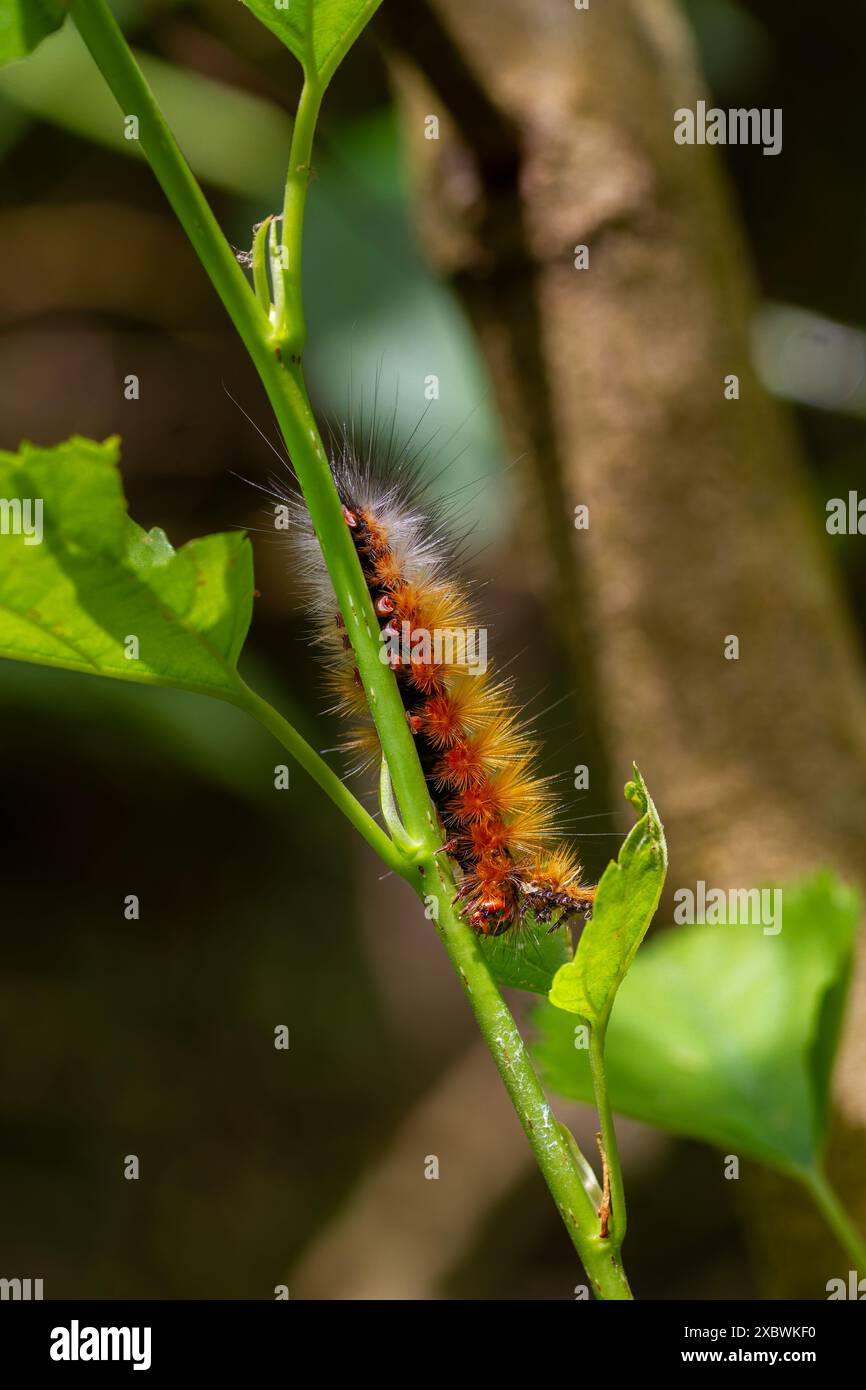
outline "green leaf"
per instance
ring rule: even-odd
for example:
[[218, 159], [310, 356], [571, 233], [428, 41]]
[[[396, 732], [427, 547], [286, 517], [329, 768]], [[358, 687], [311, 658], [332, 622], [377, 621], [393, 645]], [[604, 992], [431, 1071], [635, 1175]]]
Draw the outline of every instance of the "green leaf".
[[[115, 438], [101, 444], [77, 437], [50, 449], [24, 444], [18, 454], [0, 453], [0, 656], [128, 680], [176, 686], [222, 696], [237, 691], [236, 663], [250, 623], [253, 584], [251, 545], [241, 533], [207, 536], [174, 550], [161, 529], [145, 532], [128, 517], [118, 468], [119, 443]], [[138, 657], [130, 640], [137, 639]]]
[[[802, 1175], [817, 1164], [825, 1138], [830, 1074], [837, 1048], [861, 904], [856, 893], [826, 873], [782, 890], [782, 931], [768, 936], [759, 925], [674, 927], [657, 934], [638, 956], [622, 987], [607, 1033], [605, 1055], [612, 1106], [621, 1113], [681, 1135], [699, 1139]], [[575, 1020], [546, 1003], [533, 1014], [541, 1035], [535, 1051], [548, 1084], [562, 1095], [590, 1103], [593, 1095], [587, 1051], [575, 1045]]]
[[663, 828], [639, 770], [634, 766], [634, 780], [626, 784], [624, 795], [634, 804], [640, 818], [621, 847], [617, 861], [609, 864], [600, 881], [591, 919], [585, 926], [573, 961], [559, 969], [550, 992], [550, 1002], [561, 1009], [578, 1014], [601, 1027], [605, 1025], [619, 987], [634, 958], [658, 904], [667, 868], [667, 851]]
[[526, 927], [517, 932], [494, 936], [477, 935], [477, 944], [499, 986], [518, 989], [546, 996], [550, 989], [554, 976], [561, 966], [571, 959], [570, 941], [564, 929], [551, 933], [542, 928]]
[[60, 27], [66, 15], [71, 0], [0, 0], [0, 66], [24, 57], [36, 48], [43, 39]]
[[318, 79], [324, 85], [377, 9], [382, 0], [242, 0], [260, 21], [282, 40], [302, 64], [308, 79]]

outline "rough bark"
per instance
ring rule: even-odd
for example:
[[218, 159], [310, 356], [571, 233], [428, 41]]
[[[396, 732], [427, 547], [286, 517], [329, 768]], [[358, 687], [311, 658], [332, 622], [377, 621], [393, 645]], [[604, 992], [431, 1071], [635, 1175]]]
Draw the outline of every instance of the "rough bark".
[[[559, 0], [433, 0], [387, 14], [424, 242], [433, 261], [453, 278], [476, 327], [490, 367], [511, 448], [525, 457], [528, 506], [521, 527], [533, 529], [553, 612], [583, 675], [585, 708], [599, 710], [599, 744], [619, 774], [636, 758], [664, 814], [672, 853], [670, 884], [754, 885], [796, 877], [814, 865], [832, 863], [848, 878], [866, 882], [866, 686], [858, 644], [840, 593], [823, 524], [823, 499], [812, 497], [788, 418], [761, 388], [750, 363], [749, 329], [754, 293], [748, 261], [715, 150], [674, 143], [674, 110], [711, 96], [701, 81], [687, 32], [671, 0], [626, 0], [579, 11]], [[860, 969], [837, 1084], [843, 1127], [866, 1121], [866, 993]], [[862, 1170], [863, 1143], [849, 1134], [837, 1147], [841, 1183], [850, 1164]], [[589, 530], [573, 529], [575, 504], [590, 506]], [[590, 269], [574, 269], [574, 246], [589, 245]], [[440, 116], [440, 140], [424, 139], [427, 114]], [[739, 376], [739, 400], [725, 400], [724, 378]], [[724, 659], [727, 636], [739, 639], [739, 660]]]

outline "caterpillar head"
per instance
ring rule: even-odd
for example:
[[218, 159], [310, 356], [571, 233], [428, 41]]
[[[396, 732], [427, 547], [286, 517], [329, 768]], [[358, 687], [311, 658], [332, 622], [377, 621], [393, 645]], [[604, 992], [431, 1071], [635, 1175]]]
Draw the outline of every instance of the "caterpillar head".
[[469, 916], [470, 925], [477, 931], [485, 935], [497, 935], [506, 931], [512, 923], [514, 915], [513, 911], [503, 897], [499, 895], [490, 895], [482, 900]]
[[551, 923], [551, 932], [566, 924], [574, 918], [582, 915], [586, 921], [590, 919], [596, 889], [571, 885], [564, 889], [558, 889], [546, 884], [529, 884], [522, 885], [522, 913], [532, 913], [538, 923], [543, 924]]

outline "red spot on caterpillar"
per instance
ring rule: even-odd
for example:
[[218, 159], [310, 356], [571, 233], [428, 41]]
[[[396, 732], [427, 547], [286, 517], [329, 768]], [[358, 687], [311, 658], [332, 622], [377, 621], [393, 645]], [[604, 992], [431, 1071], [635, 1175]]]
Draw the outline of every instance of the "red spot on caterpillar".
[[413, 735], [417, 735], [421, 730], [423, 726], [423, 722], [420, 716], [416, 714], [407, 714], [407, 717], [410, 729]]
[[358, 524], [358, 518], [356, 514], [344, 505], [342, 509], [344, 520], [348, 526], [353, 529], [357, 528]]
[[376, 601], [375, 607], [377, 612], [380, 616], [384, 616], [393, 612], [395, 607], [394, 602], [388, 595], [382, 595]]

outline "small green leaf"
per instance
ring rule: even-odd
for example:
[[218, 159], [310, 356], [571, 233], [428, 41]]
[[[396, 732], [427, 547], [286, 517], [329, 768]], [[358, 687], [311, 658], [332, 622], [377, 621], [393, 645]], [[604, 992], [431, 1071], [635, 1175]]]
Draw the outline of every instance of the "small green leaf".
[[242, 0], [260, 21], [282, 40], [302, 64], [308, 79], [318, 79], [325, 84], [377, 9], [382, 0]]
[[26, 56], [34, 50], [43, 39], [60, 27], [66, 16], [71, 0], [0, 0], [0, 66]]
[[657, 907], [667, 868], [667, 851], [663, 828], [640, 773], [635, 765], [634, 780], [626, 784], [624, 794], [633, 804], [640, 818], [621, 847], [617, 861], [609, 864], [599, 883], [591, 920], [585, 926], [573, 961], [559, 969], [550, 991], [550, 1000], [556, 1007], [579, 1015], [603, 1027], [606, 1023], [617, 991], [632, 962]]
[[546, 929], [526, 926], [519, 931], [496, 936], [477, 935], [477, 943], [496, 981], [500, 986], [518, 989], [546, 996], [549, 992], [555, 973], [572, 958], [568, 934], [564, 929], [549, 933]]
[[[783, 926], [778, 935], [765, 935], [759, 925], [697, 925], [663, 930], [641, 951], [622, 986], [605, 1041], [606, 1066], [612, 1104], [619, 1112], [675, 1133], [715, 1144], [725, 1151], [750, 1155], [789, 1172], [804, 1173], [818, 1163], [825, 1138], [830, 1077], [837, 1047], [861, 905], [857, 894], [826, 873], [782, 890]], [[591, 1103], [593, 1094], [587, 1049], [576, 1047], [574, 1019], [544, 1003], [533, 1014], [541, 1035], [535, 1051], [547, 1082], [561, 1095]]]
[[175, 552], [161, 529], [145, 532], [128, 517], [118, 468], [119, 444], [115, 438], [101, 444], [77, 437], [50, 449], [24, 444], [17, 455], [0, 452], [0, 656], [128, 680], [176, 686], [213, 694], [229, 694], [237, 690], [236, 664], [251, 618], [253, 579], [251, 545], [240, 532], [195, 539]]

